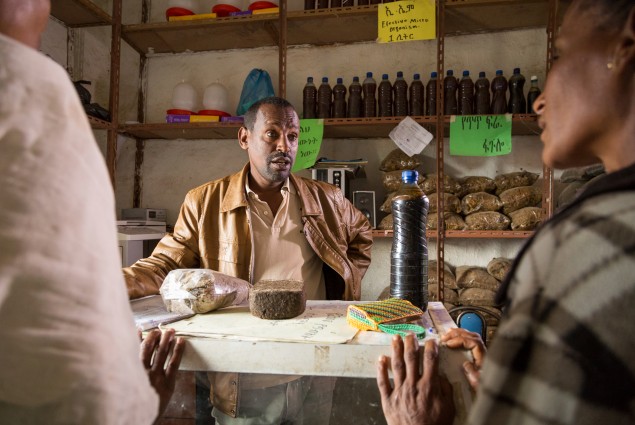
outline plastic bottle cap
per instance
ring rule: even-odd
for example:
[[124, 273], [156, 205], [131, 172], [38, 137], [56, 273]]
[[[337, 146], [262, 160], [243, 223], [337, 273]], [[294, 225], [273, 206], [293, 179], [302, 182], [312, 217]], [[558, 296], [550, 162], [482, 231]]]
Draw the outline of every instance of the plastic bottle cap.
[[538, 80], [537, 76], [531, 76], [530, 80], [532, 81], [536, 81]]
[[463, 73], [464, 78], [465, 76], [469, 76], [469, 72], [468, 70], [464, 70]]
[[338, 77], [336, 81], [337, 81], [337, 84], [342, 84], [343, 82], [343, 78], [339, 77]]
[[496, 73], [497, 77], [499, 75], [503, 75], [503, 71], [501, 70], [497, 70]]
[[431, 78], [437, 78], [438, 75], [436, 71], [432, 72], [431, 73]]
[[453, 76], [453, 70], [449, 69], [451, 70], [447, 70], [447, 76]]
[[382, 74], [382, 79], [387, 80], [388, 78], [388, 74]]
[[367, 72], [366, 75], [367, 78], [372, 78], [373, 75], [372, 72]]
[[313, 81], [313, 77], [307, 77], [307, 82], [312, 83]]
[[403, 170], [402, 173], [402, 181], [405, 183], [415, 183], [418, 179], [418, 172], [415, 170]]
[[479, 73], [479, 78], [484, 78], [486, 77], [486, 73], [482, 71], [480, 72]]
[[359, 82], [359, 78], [358, 76], [354, 76], [353, 79], [354, 82]]
[[398, 71], [397, 73], [397, 77], [400, 78], [404, 77], [403, 76], [403, 72], [402, 71]]
[[513, 73], [516, 74], [520, 74], [520, 68], [514, 68]]
[[322, 77], [322, 83], [328, 83], [328, 77]]
[[415, 73], [413, 77], [414, 80], [419, 80], [420, 78], [420, 74], [416, 73]]

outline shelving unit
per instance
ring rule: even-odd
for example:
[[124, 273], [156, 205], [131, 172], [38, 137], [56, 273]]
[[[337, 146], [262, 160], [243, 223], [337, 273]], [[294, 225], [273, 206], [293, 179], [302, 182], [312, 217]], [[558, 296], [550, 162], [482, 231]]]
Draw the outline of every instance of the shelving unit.
[[[279, 52], [279, 92], [283, 97], [286, 92], [286, 46], [365, 42], [377, 39], [377, 5], [303, 11], [287, 11], [287, 0], [280, 0], [281, 14], [270, 14], [187, 21], [145, 23], [121, 26], [121, 0], [113, 0], [113, 13], [111, 18], [88, 0], [53, 0], [52, 14], [70, 26], [113, 25], [112, 53], [111, 106], [118, 101], [119, 48], [122, 38], [141, 55], [143, 63], [154, 54], [214, 51], [278, 46]], [[444, 59], [445, 37], [530, 28], [546, 28], [548, 35], [546, 50], [546, 69], [550, 67], [556, 23], [560, 15], [557, 0], [437, 0], [437, 73], [444, 76]], [[145, 139], [235, 139], [239, 123], [208, 123], [174, 124], [159, 123], [119, 124], [115, 115], [112, 123], [91, 119], [92, 128], [109, 130], [107, 163], [114, 182], [116, 147], [116, 134], [121, 133], [141, 141]], [[403, 119], [398, 117], [384, 118], [331, 119], [324, 120], [324, 139], [358, 139], [359, 144], [370, 138], [387, 138], [390, 131]], [[530, 237], [533, 232], [505, 231], [438, 231], [428, 231], [428, 238], [436, 240], [437, 248], [439, 290], [442, 295], [444, 239], [522, 239]], [[416, 121], [441, 139], [448, 134], [450, 117], [441, 115], [413, 117]], [[535, 115], [513, 115], [512, 135], [536, 135], [540, 133]], [[553, 172], [545, 166], [544, 173], [543, 208], [549, 217], [553, 211]], [[442, 185], [444, 170], [444, 143], [436, 143], [438, 184]], [[437, 90], [437, 109], [442, 111], [443, 101], [440, 77]], [[391, 231], [374, 230], [373, 236], [379, 238], [393, 237]], [[444, 211], [442, 195], [436, 204], [439, 211]], [[438, 217], [443, 226], [443, 214]]]

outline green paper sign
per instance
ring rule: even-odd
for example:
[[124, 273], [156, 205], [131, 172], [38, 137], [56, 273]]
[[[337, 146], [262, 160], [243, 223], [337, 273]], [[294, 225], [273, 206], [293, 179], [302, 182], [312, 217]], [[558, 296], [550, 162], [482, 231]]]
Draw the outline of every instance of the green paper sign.
[[512, 150], [512, 139], [511, 135], [512, 125], [512, 117], [510, 113], [505, 115], [484, 115], [452, 116], [450, 126], [450, 154], [458, 156], [496, 156], [509, 154]]
[[322, 141], [324, 125], [322, 119], [300, 119], [300, 132], [298, 144], [298, 148], [294, 164], [292, 168], [292, 172], [296, 172], [313, 166], [317, 159], [320, 149]]

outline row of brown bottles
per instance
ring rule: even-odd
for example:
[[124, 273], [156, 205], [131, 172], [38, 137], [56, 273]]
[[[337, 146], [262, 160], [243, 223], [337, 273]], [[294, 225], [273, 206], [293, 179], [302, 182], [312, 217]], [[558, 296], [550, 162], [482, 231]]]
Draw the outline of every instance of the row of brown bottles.
[[304, 9], [307, 10], [331, 8], [348, 7], [355, 6], [355, 4], [360, 5], [371, 5], [383, 3], [388, 3], [396, 0], [357, 0], [357, 2], [354, 0], [305, 0], [304, 5]]

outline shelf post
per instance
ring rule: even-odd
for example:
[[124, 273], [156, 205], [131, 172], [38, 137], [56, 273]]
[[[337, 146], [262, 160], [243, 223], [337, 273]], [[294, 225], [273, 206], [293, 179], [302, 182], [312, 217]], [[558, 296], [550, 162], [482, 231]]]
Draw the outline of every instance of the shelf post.
[[279, 55], [279, 96], [286, 99], [286, 93], [287, 51], [287, 0], [280, 0], [279, 3], [279, 28], [280, 26], [278, 47]]
[[111, 46], [110, 83], [109, 109], [111, 117], [111, 122], [107, 134], [107, 144], [106, 161], [108, 170], [113, 188], [116, 189], [116, 154], [117, 150], [118, 118], [119, 94], [120, 68], [121, 33], [122, 7], [122, 0], [114, 0], [113, 4]]
[[437, 156], [437, 181], [436, 185], [437, 193], [437, 227], [436, 231], [437, 247], [437, 296], [437, 301], [444, 302], [444, 238], [445, 234], [444, 209], [444, 107], [443, 84], [444, 62], [444, 38], [445, 30], [444, 26], [445, 8], [445, 0], [437, 0], [437, 76], [437, 81], [436, 134]]

